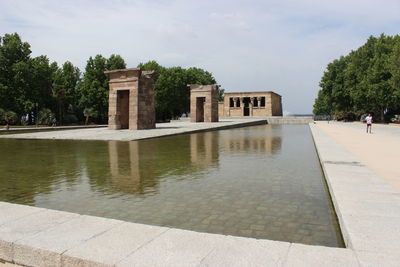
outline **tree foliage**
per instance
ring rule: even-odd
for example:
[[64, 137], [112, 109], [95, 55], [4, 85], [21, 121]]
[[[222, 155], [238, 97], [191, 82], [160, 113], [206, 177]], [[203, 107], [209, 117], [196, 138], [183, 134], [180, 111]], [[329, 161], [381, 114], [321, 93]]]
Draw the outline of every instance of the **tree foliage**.
[[322, 77], [320, 83], [321, 88], [315, 101], [313, 110], [314, 114], [325, 114], [334, 115], [339, 118], [353, 118], [358, 117], [365, 113], [374, 113], [379, 114], [382, 121], [384, 120], [384, 115], [399, 111], [400, 89], [400, 36], [387, 36], [382, 34], [378, 37], [371, 36], [363, 46], [345, 56], [339, 58], [328, 64], [327, 68]]
[[59, 123], [63, 124], [66, 113], [73, 114], [78, 108], [79, 94], [78, 87], [80, 80], [81, 74], [79, 68], [75, 67], [71, 62], [68, 61], [63, 64], [61, 68], [57, 68], [54, 75], [52, 91], [52, 96], [57, 100], [57, 106]]
[[94, 58], [90, 57], [87, 63], [80, 88], [80, 100], [79, 104], [82, 110], [89, 108], [93, 109], [96, 115], [97, 122], [102, 123], [107, 122], [108, 110], [108, 77], [104, 72], [107, 70], [122, 69], [126, 68], [125, 62], [120, 55], [111, 55], [109, 59], [107, 59], [101, 55], [96, 55]]
[[[78, 68], [68, 61], [59, 66], [55, 62], [51, 62], [46, 55], [31, 58], [31, 48], [28, 42], [23, 42], [17, 33], [0, 35], [0, 104], [1, 118], [0, 123], [23, 123], [34, 124], [38, 123], [49, 124], [49, 120], [56, 118], [58, 124], [75, 123], [79, 120], [88, 122], [89, 117], [96, 123], [106, 123], [108, 115], [108, 77], [103, 73], [107, 70], [126, 69], [126, 64], [122, 56], [113, 54], [108, 58], [101, 55], [89, 57], [83, 75]], [[156, 114], [158, 120], [168, 120], [190, 112], [190, 90], [187, 84], [216, 84], [215, 80], [211, 73], [200, 68], [164, 67], [153, 60], [138, 65], [143, 70], [154, 70]], [[399, 80], [392, 80], [391, 84], [399, 84]], [[393, 57], [393, 66], [397, 64]], [[224, 96], [222, 89], [220, 96]]]
[[211, 73], [199, 68], [192, 67], [192, 68], [185, 69], [181, 67], [173, 67], [167, 68], [160, 65], [155, 61], [150, 61], [146, 63], [141, 63], [137, 66], [145, 70], [154, 70], [155, 72], [154, 76], [155, 80], [155, 91], [156, 117], [158, 121], [163, 121], [179, 117], [183, 114], [190, 112], [190, 90], [188, 86], [190, 84], [203, 84], [201, 85], [215, 84], [216, 80]]

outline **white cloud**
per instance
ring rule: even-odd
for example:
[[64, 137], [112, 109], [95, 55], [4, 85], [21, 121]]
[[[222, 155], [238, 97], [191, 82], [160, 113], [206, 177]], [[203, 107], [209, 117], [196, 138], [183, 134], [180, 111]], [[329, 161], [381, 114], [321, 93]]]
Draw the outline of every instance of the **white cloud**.
[[363, 44], [370, 35], [376, 35], [382, 32], [396, 35], [400, 25], [400, 2], [391, 0], [380, 1], [370, 0], [326, 1], [299, 0], [295, 1], [261, 0], [235, 1], [220, 0], [208, 1], [183, 0], [133, 1], [124, 0], [108, 1], [100, 0], [44, 1], [3, 0], [0, 4], [0, 35], [12, 32], [18, 32], [24, 40], [31, 44], [34, 56], [43, 54], [60, 63], [69, 60], [83, 69], [89, 56], [100, 54], [107, 56], [113, 53], [119, 54], [125, 58], [130, 68], [141, 62], [153, 59], [166, 66], [201, 67], [213, 73], [220, 85], [228, 91], [274, 90], [283, 96], [284, 109], [293, 113], [310, 113], [318, 88], [318, 82], [328, 62], [345, 54]]

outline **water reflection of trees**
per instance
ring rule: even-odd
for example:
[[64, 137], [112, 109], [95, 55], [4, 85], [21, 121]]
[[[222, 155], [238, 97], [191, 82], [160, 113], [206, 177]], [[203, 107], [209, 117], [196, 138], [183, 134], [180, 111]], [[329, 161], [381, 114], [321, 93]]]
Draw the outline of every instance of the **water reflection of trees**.
[[61, 181], [68, 186], [74, 185], [81, 169], [81, 163], [80, 146], [74, 142], [67, 141], [37, 140], [22, 140], [4, 139], [0, 141], [1, 152], [0, 155], [0, 201], [11, 202], [25, 204], [34, 204], [35, 194], [47, 194], [58, 189]]

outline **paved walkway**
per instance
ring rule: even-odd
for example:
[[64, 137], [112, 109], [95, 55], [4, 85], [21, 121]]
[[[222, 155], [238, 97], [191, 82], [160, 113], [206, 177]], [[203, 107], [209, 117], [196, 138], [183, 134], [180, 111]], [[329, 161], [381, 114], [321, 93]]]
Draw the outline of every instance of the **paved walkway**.
[[193, 123], [188, 119], [171, 121], [170, 123], [160, 123], [156, 124], [156, 129], [140, 130], [133, 131], [131, 130], [110, 130], [103, 126], [95, 126], [96, 128], [89, 129], [90, 126], [76, 127], [48, 127], [48, 131], [44, 128], [32, 128], [35, 132], [15, 134], [8, 134], [0, 135], [0, 138], [33, 139], [53, 139], [76, 140], [109, 140], [128, 141], [152, 138], [164, 136], [215, 130], [265, 124], [307, 124], [312, 121], [312, 117], [259, 117], [221, 118], [219, 122], [207, 123]]
[[112, 140], [127, 141], [144, 139], [181, 134], [213, 130], [264, 124], [267, 124], [267, 119], [254, 118], [250, 119], [223, 119], [218, 122], [208, 123], [192, 123], [189, 121], [172, 121], [169, 123], [160, 123], [156, 125], [156, 129], [140, 130], [110, 130], [105, 127], [103, 128], [78, 129], [72, 130], [66, 130], [17, 134], [5, 135], [0, 135], [0, 138], [32, 139], [49, 139], [72, 140]]
[[373, 125], [372, 134], [366, 134], [366, 125], [358, 123], [343, 123], [333, 122], [335, 123], [317, 122], [318, 127], [340, 144], [351, 153], [357, 157], [360, 161], [384, 179], [391, 185], [400, 192], [400, 127], [396, 126], [382, 125]]
[[3, 127], [4, 128], [0, 128], [0, 133], [6, 133], [23, 132], [30, 131], [28, 132], [43, 131], [63, 130], [64, 130], [92, 128], [96, 128], [107, 127], [107, 125], [75, 125], [71, 126], [49, 126], [29, 127], [12, 127], [7, 130]]

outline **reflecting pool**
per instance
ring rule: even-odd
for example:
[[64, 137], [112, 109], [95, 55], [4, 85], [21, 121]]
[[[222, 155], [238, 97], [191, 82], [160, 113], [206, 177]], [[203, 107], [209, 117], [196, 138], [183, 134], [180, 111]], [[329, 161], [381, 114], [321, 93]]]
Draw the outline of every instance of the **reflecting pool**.
[[308, 125], [263, 125], [258, 126], [183, 135], [131, 142], [107, 141], [16, 140], [10, 139], [0, 139], [0, 201], [4, 201], [148, 224], [166, 226], [203, 232], [296, 242], [310, 244], [343, 247], [343, 243]]

